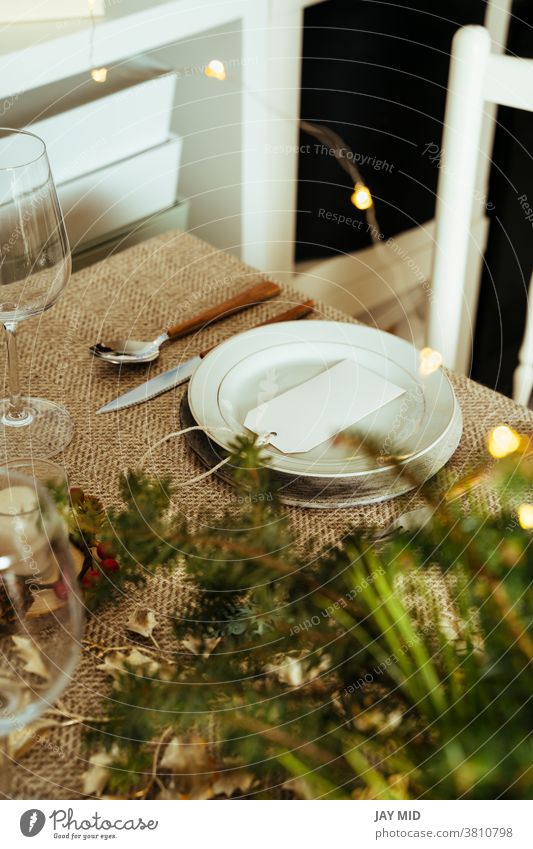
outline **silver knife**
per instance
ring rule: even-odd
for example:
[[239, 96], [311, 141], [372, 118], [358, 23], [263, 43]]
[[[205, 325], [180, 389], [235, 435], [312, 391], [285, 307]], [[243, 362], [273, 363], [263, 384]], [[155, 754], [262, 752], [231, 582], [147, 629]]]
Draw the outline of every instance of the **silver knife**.
[[[190, 378], [205, 356], [213, 348], [210, 348], [173, 368], [154, 377], [109, 402], [97, 410], [97, 414], [116, 411], [142, 403], [158, 396], [184, 383]], [[255, 326], [257, 327], [287, 321], [298, 320], [313, 312], [314, 302], [310, 300]]]

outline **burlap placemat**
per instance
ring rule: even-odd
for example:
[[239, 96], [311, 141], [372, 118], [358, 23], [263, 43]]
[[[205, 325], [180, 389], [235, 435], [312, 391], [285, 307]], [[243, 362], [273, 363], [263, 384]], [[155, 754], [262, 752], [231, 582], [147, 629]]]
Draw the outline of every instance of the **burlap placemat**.
[[[123, 335], [148, 340], [166, 326], [257, 281], [262, 276], [232, 256], [219, 251], [188, 234], [171, 231], [74, 275], [61, 301], [49, 312], [20, 326], [20, 348], [23, 386], [29, 385], [31, 393], [64, 403], [77, 424], [74, 439], [59, 462], [64, 462], [71, 483], [100, 496], [108, 507], [116, 503], [118, 472], [134, 465], [150, 446], [166, 434], [179, 428], [179, 406], [186, 387], [120, 413], [96, 416], [96, 409], [120, 392], [223, 339], [301, 301], [301, 297], [285, 288], [282, 297], [229, 319], [197, 335], [164, 347], [158, 360], [149, 366], [118, 369], [92, 358], [87, 350], [93, 342]], [[16, 798], [77, 798], [80, 794], [88, 757], [81, 744], [82, 724], [44, 735], [13, 768], [10, 795]], [[505, 422], [524, 432], [532, 432], [533, 416], [529, 410], [466, 379], [450, 375], [465, 417], [462, 443], [446, 469], [451, 482], [482, 453], [488, 428]], [[123, 627], [130, 611], [139, 603], [152, 607], [163, 621], [191, 609], [193, 590], [178, 572], [169, 577], [161, 577], [108, 611], [87, 621], [86, 643], [121, 646], [135, 642]], [[355, 525], [386, 525], [407, 508], [417, 506], [416, 496], [405, 496], [394, 501], [363, 508], [314, 512], [290, 507], [288, 511], [297, 537], [303, 545], [312, 537], [325, 546], [336, 544]], [[62, 701], [67, 708], [84, 716], [95, 716], [110, 687], [107, 676], [96, 668], [100, 662], [95, 651], [85, 648], [76, 674]], [[213, 478], [186, 488], [176, 507], [196, 525], [231, 502], [232, 489]], [[144, 466], [156, 474], [170, 473], [185, 481], [203, 469], [184, 441], [174, 441], [157, 449]], [[350, 320], [327, 306], [318, 310], [318, 318]], [[494, 507], [490, 494], [480, 489], [476, 497], [488, 507]]]

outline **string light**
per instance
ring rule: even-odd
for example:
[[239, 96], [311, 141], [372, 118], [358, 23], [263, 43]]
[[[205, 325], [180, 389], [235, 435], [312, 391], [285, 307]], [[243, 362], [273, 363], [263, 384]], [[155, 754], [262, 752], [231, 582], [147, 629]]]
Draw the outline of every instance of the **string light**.
[[106, 81], [107, 77], [108, 70], [105, 66], [100, 68], [93, 68], [91, 71], [91, 77], [94, 81], [98, 83], [102, 83]]
[[[95, 16], [96, 12], [97, 0], [87, 0], [89, 14], [91, 23], [89, 47], [89, 67], [91, 67], [90, 75], [93, 81], [97, 83], [104, 83], [107, 78], [108, 70], [106, 67], [94, 68], [94, 47], [96, 28], [96, 21]], [[102, 13], [99, 7], [98, 11]]]
[[489, 432], [487, 440], [488, 450], [492, 457], [499, 459], [506, 457], [515, 452], [520, 446], [521, 440], [520, 436], [517, 432], [505, 425], [500, 425]]
[[528, 530], [533, 528], [533, 504], [525, 503], [519, 506], [518, 513], [519, 523], [522, 528]]
[[419, 370], [421, 375], [427, 376], [438, 370], [442, 365], [443, 360], [441, 354], [437, 351], [429, 347], [425, 347], [420, 352], [420, 365]]
[[358, 209], [363, 211], [367, 210], [373, 206], [373, 200], [369, 188], [363, 183], [359, 182], [354, 185], [354, 191], [351, 197], [352, 204]]
[[226, 79], [226, 72], [224, 64], [221, 60], [216, 59], [212, 59], [208, 64], [205, 69], [205, 76], [213, 78], [222, 81]]

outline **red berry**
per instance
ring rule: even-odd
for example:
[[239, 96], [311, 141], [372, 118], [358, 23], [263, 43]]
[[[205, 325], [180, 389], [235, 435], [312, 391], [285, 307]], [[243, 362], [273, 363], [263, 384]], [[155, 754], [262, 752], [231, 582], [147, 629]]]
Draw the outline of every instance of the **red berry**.
[[101, 542], [97, 544], [96, 550], [97, 554], [100, 560], [104, 561], [104, 560], [112, 557], [113, 552], [110, 543], [106, 542]]
[[65, 601], [68, 596], [68, 591], [67, 587], [64, 582], [65, 581], [59, 580], [54, 586], [54, 591], [57, 597], [61, 600]]
[[82, 580], [82, 584], [86, 587], [90, 587], [97, 581], [100, 579], [101, 575], [100, 571], [96, 569], [92, 568], [87, 571]]
[[101, 561], [101, 567], [109, 571], [118, 571], [120, 567], [118, 561], [113, 558], [107, 558]]

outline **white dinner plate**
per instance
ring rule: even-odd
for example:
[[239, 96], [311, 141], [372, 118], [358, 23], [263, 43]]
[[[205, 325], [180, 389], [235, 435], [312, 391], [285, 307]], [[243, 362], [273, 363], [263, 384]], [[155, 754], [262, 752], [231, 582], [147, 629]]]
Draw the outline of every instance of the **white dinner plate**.
[[[399, 466], [391, 461], [391, 454], [400, 457], [402, 468], [426, 478], [443, 466], [458, 445], [462, 429], [462, 416], [454, 393], [446, 374], [440, 369], [427, 376], [420, 374], [420, 354], [407, 342], [384, 332], [359, 325], [321, 321], [272, 324], [242, 333], [219, 345], [205, 357], [190, 381], [188, 399], [191, 412], [213, 442], [226, 449], [230, 447], [236, 434], [249, 434], [243, 423], [249, 410], [316, 375], [343, 360], [350, 359], [405, 389], [402, 395], [357, 423], [353, 430], [359, 442], [359, 447], [330, 440], [305, 453], [285, 454], [268, 445], [266, 451], [270, 467], [287, 475], [356, 483], [367, 500], [390, 497], [411, 488], [405, 479], [398, 485]], [[305, 412], [301, 410], [301, 427], [306, 428]]]

